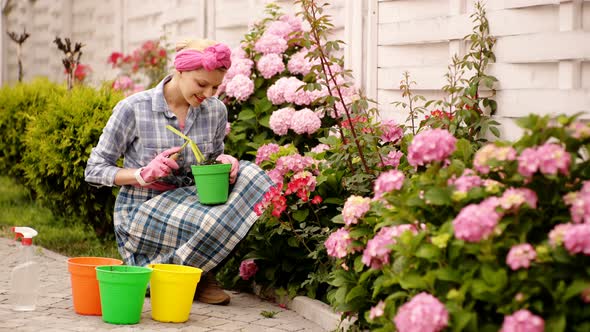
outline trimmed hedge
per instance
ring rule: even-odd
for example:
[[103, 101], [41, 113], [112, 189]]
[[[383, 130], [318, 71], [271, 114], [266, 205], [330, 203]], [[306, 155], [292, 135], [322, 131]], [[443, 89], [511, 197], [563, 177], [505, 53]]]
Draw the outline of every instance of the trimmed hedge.
[[11, 177], [20, 182], [22, 182], [24, 175], [23, 171], [18, 166], [21, 162], [25, 148], [24, 141], [26, 126], [29, 122], [39, 114], [46, 110], [47, 106], [51, 99], [58, 95], [62, 95], [66, 92], [65, 87], [55, 84], [44, 78], [39, 78], [30, 83], [20, 83], [13, 86], [3, 87], [0, 91], [0, 131], [2, 135], [0, 142], [0, 172]]
[[69, 223], [81, 222], [94, 228], [97, 235], [102, 236], [112, 232], [112, 215], [116, 192], [114, 188], [97, 188], [89, 186], [84, 180], [84, 170], [91, 151], [97, 142], [114, 106], [124, 97], [108, 88], [97, 89], [81, 86], [77, 86], [68, 93], [63, 86], [41, 79], [28, 84], [21, 84], [0, 89], [0, 128], [4, 134], [1, 143], [0, 166], [4, 172], [15, 178], [36, 195], [36, 200], [50, 209], [54, 215], [62, 218]]

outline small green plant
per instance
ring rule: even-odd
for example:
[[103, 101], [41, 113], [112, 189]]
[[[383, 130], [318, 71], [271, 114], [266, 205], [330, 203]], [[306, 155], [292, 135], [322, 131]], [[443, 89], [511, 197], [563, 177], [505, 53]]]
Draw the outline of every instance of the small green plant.
[[166, 128], [174, 133], [180, 137], [186, 140], [186, 141], [181, 148], [181, 151], [185, 148], [187, 144], [190, 145], [192, 152], [193, 152], [198, 163], [206, 163], [209, 161], [206, 161], [204, 156], [200, 150], [195, 142], [187, 136], [185, 135], [175, 128], [167, 124]]
[[276, 311], [262, 311], [261, 310], [260, 315], [266, 318], [275, 318], [276, 314], [280, 313]]

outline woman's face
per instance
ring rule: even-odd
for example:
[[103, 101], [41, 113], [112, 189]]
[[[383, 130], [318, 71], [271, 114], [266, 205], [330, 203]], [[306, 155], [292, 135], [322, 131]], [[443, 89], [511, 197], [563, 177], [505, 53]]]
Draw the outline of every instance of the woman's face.
[[179, 81], [179, 87], [182, 94], [185, 99], [191, 106], [195, 107], [201, 104], [205, 99], [215, 95], [219, 86], [224, 78], [225, 72], [220, 70], [208, 71], [202, 68], [196, 70], [183, 72], [179, 73], [180, 80]]

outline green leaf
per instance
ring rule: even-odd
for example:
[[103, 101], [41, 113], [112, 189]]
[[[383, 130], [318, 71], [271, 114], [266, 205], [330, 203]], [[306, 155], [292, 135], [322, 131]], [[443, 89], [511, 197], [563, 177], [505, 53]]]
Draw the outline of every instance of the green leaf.
[[355, 272], [359, 273], [363, 270], [365, 266], [363, 262], [362, 261], [362, 256], [357, 256], [354, 261], [354, 268]]
[[474, 313], [462, 310], [451, 313], [453, 314], [452, 315], [452, 319], [453, 323], [452, 325], [453, 329], [451, 329], [455, 332], [459, 332], [463, 330], [469, 323], [472, 318], [476, 317]]
[[569, 286], [566, 290], [563, 299], [564, 302], [575, 296], [580, 294], [583, 291], [590, 286], [590, 282], [583, 280], [574, 280]]
[[402, 288], [405, 289], [409, 290], [414, 289], [425, 289], [427, 288], [427, 284], [423, 278], [424, 277], [422, 277], [416, 273], [410, 273], [403, 276], [399, 279], [399, 282]]
[[493, 136], [500, 137], [500, 133], [497, 127], [489, 127], [489, 129], [492, 133], [493, 134], [495, 135]]
[[431, 244], [425, 243], [420, 246], [416, 252], [416, 256], [422, 258], [426, 259], [430, 261], [436, 261], [440, 254], [440, 249], [435, 246]]
[[299, 243], [296, 237], [291, 237], [289, 238], [288, 238], [287, 242], [290, 247], [294, 247], [295, 248], [299, 247]]
[[358, 238], [362, 237], [366, 235], [372, 234], [375, 232], [370, 228], [362, 227], [364, 228], [356, 228], [352, 230], [351, 230], [349, 234], [351, 238]]
[[271, 115], [269, 114], [270, 115], [266, 115], [261, 118], [260, 119], [258, 123], [262, 126], [268, 128], [270, 128], [269, 122], [270, 118]]
[[450, 267], [444, 267], [446, 268], [441, 268], [435, 271], [435, 275], [439, 280], [446, 281], [457, 282], [457, 283], [461, 282], [462, 278], [462, 277], [459, 271]]
[[253, 110], [249, 109], [243, 109], [239, 114], [239, 120], [244, 121], [252, 119], [256, 117], [256, 114]]
[[309, 214], [309, 210], [307, 209], [300, 209], [293, 212], [293, 218], [298, 221], [301, 222], [305, 221]]
[[561, 332], [565, 331], [566, 327], [566, 319], [565, 314], [559, 314], [550, 317], [546, 320], [545, 331], [557, 332]]
[[345, 302], [352, 302], [350, 301], [358, 297], [366, 297], [368, 294], [367, 290], [362, 286], [361, 285], [357, 285], [346, 295]]
[[451, 205], [451, 191], [447, 188], [441, 188], [435, 187], [431, 188], [426, 192], [424, 197], [427, 204], [438, 205]]

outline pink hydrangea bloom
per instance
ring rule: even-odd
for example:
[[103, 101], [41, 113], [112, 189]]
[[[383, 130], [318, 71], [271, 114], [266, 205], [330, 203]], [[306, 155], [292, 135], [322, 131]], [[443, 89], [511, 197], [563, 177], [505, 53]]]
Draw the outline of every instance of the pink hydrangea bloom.
[[305, 107], [304, 109], [297, 111], [292, 115], [291, 124], [291, 129], [300, 135], [305, 134], [312, 134], [316, 132], [321, 126], [321, 121], [315, 113], [311, 110]]
[[342, 212], [343, 218], [346, 225], [356, 224], [358, 222], [358, 218], [360, 218], [370, 209], [370, 205], [371, 199], [359, 196], [351, 195], [347, 200], [344, 205]]
[[585, 255], [590, 256], [590, 223], [586, 223], [582, 224], [575, 224], [570, 226], [566, 231], [564, 237], [564, 246], [571, 254], [575, 254], [582, 253]]
[[281, 73], [285, 68], [281, 55], [272, 53], [270, 54], [263, 55], [257, 63], [257, 68], [265, 79], [269, 79], [275, 75]]
[[269, 122], [270, 127], [274, 133], [281, 136], [286, 135], [291, 126], [291, 121], [296, 110], [290, 107], [286, 107], [277, 110], [272, 113]]
[[564, 202], [570, 206], [570, 212], [572, 219], [573, 223], [590, 223], [590, 181], [585, 181], [583, 186], [581, 190], [577, 192], [571, 192], [564, 196]]
[[285, 22], [289, 24], [292, 32], [298, 32], [302, 31], [302, 21], [299, 17], [288, 14], [284, 14], [286, 15], [282, 15], [279, 19], [280, 21]]
[[287, 77], [283, 77], [278, 80], [271, 86], [267, 89], [267, 97], [272, 104], [275, 105], [279, 105], [285, 102], [284, 93], [284, 87], [286, 84], [288, 79]]
[[284, 156], [279, 158], [276, 163], [275, 169], [279, 170], [281, 175], [285, 175], [289, 172], [297, 173], [302, 171], [309, 167], [317, 164], [317, 161], [310, 157], [306, 156], [302, 156], [298, 154], [292, 154], [294, 155]]
[[227, 71], [224, 77], [224, 81], [228, 82], [234, 77], [239, 74], [250, 77], [251, 73], [251, 70], [253, 66], [253, 61], [247, 58], [232, 60], [231, 67]]
[[239, 101], [244, 101], [248, 99], [250, 95], [254, 92], [254, 82], [248, 77], [242, 74], [238, 74], [229, 81], [226, 86], [225, 89], [227, 95], [234, 98]]
[[440, 129], [429, 129], [417, 134], [410, 145], [408, 151], [408, 162], [413, 166], [423, 166], [428, 163], [436, 161], [443, 161], [451, 155], [456, 150], [456, 138], [451, 133], [446, 130]]
[[[295, 77], [290, 77], [285, 83], [283, 87], [284, 88], [283, 95], [286, 102], [291, 103], [295, 103], [300, 105], [306, 102], [309, 98], [304, 94], [308, 93], [302, 88], [300, 89], [305, 83], [297, 78]], [[299, 100], [303, 98], [307, 100]]]
[[500, 332], [544, 332], [544, 321], [541, 317], [534, 315], [529, 311], [525, 309], [522, 309], [517, 311], [511, 315], [505, 316]]
[[258, 268], [254, 260], [250, 259], [249, 260], [245, 260], [241, 262], [239, 269], [239, 273], [240, 277], [244, 280], [248, 280], [256, 274], [258, 270]]
[[265, 34], [275, 35], [275, 36], [288, 40], [289, 34], [294, 31], [293, 30], [290, 24], [286, 22], [279, 20], [277, 21], [273, 21], [268, 24], [265, 31]]
[[396, 168], [398, 167], [400, 163], [401, 157], [403, 157], [403, 153], [402, 152], [398, 150], [393, 150], [395, 151], [390, 151], [387, 155], [383, 157], [383, 166], [390, 166]]
[[422, 292], [400, 307], [394, 319], [395, 326], [399, 332], [437, 332], [442, 330], [448, 326], [449, 314], [444, 305], [435, 297], [425, 292]]
[[393, 120], [386, 120], [381, 123], [381, 128], [382, 134], [380, 138], [382, 142], [389, 143], [395, 143], [399, 141], [403, 136], [403, 129]]
[[232, 64], [233, 66], [233, 62], [241, 59], [245, 59], [247, 58], [247, 54], [245, 50], [242, 48], [246, 46], [247, 45], [241, 45], [236, 47], [231, 50], [231, 56]]
[[579, 139], [585, 139], [589, 137], [590, 137], [590, 124], [586, 123], [583, 123], [579, 121], [575, 121], [577, 122], [572, 123], [568, 126], [568, 130], [574, 138]]
[[538, 170], [540, 162], [540, 158], [539, 157], [536, 149], [532, 148], [525, 148], [521, 153], [518, 158], [518, 171], [522, 176], [527, 177], [531, 177]]
[[134, 82], [129, 76], [123, 75], [116, 78], [112, 85], [113, 89], [119, 91], [123, 91], [133, 89], [134, 85]]
[[500, 202], [499, 205], [505, 210], [517, 210], [521, 206], [526, 203], [529, 207], [535, 209], [537, 206], [537, 202], [538, 198], [536, 193], [530, 189], [526, 188], [508, 188], [503, 194], [500, 198]]
[[403, 172], [396, 170], [391, 170], [381, 174], [374, 182], [374, 199], [377, 200], [382, 198], [384, 194], [392, 191], [401, 189], [403, 185], [405, 177]]
[[452, 221], [455, 236], [459, 239], [469, 242], [478, 242], [492, 234], [496, 226], [501, 218], [501, 214], [497, 212], [492, 200], [488, 200], [480, 203], [481, 204], [472, 204], [467, 206], [462, 209], [457, 217]]
[[474, 157], [473, 165], [475, 170], [482, 174], [487, 174], [490, 172], [490, 168], [488, 162], [492, 160], [501, 161], [510, 161], [515, 160], [516, 156], [516, 151], [511, 147], [503, 147], [497, 146], [493, 143], [484, 146], [477, 151]]
[[269, 54], [273, 53], [280, 54], [287, 50], [288, 46], [287, 41], [284, 39], [275, 35], [264, 33], [260, 39], [256, 42], [254, 47], [257, 52], [264, 54]]
[[560, 145], [551, 143], [546, 143], [538, 148], [538, 155], [540, 158], [539, 166], [540, 170], [543, 174], [550, 175], [556, 175], [558, 172], [565, 175], [569, 175], [569, 167], [571, 160], [570, 154], [566, 151], [564, 147]]
[[373, 307], [371, 307], [369, 316], [371, 320], [374, 320], [375, 318], [383, 316], [385, 307], [385, 303], [381, 300], [377, 303], [377, 305]]
[[311, 61], [305, 56], [309, 53], [307, 49], [301, 49], [301, 50], [292, 55], [287, 65], [287, 69], [293, 74], [300, 74], [305, 76], [309, 73], [314, 65], [318, 63], [318, 60]]
[[506, 258], [506, 262], [512, 270], [517, 270], [521, 268], [529, 268], [532, 261], [536, 259], [537, 254], [534, 248], [528, 243], [523, 244], [515, 245], [510, 250]]
[[477, 176], [473, 170], [469, 169], [465, 169], [462, 174], [458, 179], [453, 175], [447, 182], [449, 186], [454, 186], [456, 191], [466, 193], [472, 188], [481, 186], [483, 184], [483, 180], [478, 176]]
[[260, 165], [263, 161], [270, 160], [270, 156], [274, 153], [278, 152], [280, 148], [277, 144], [273, 143], [269, 143], [259, 147], [256, 156], [255, 164]]
[[231, 124], [232, 123], [228, 122], [226, 124], [225, 132], [225, 136], [228, 136], [230, 134], [231, 130]]
[[291, 103], [295, 103], [302, 106], [305, 102], [309, 102], [311, 97], [305, 95], [311, 93], [303, 90], [297, 90], [305, 83], [294, 77], [283, 77], [278, 80], [271, 86], [267, 89], [267, 96], [269, 100], [275, 105], [279, 105], [286, 102]]
[[559, 224], [554, 227], [550, 232], [548, 238], [549, 236], [549, 242], [552, 247], [556, 247], [562, 245], [564, 240], [564, 238], [566, 231], [570, 228], [572, 224], [570, 223], [567, 223], [563, 224]]
[[324, 244], [327, 250], [327, 255], [338, 258], [345, 258], [348, 254], [348, 248], [352, 241], [349, 232], [345, 228], [341, 228], [334, 232], [327, 238]]
[[272, 169], [274, 170], [267, 171], [267, 174], [272, 181], [276, 184], [281, 186], [282, 187], [284, 179], [282, 172], [278, 169]]
[[318, 153], [318, 154], [329, 150], [330, 148], [330, 146], [326, 144], [320, 143], [310, 150], [310, 152], [314, 153]]
[[396, 243], [397, 238], [406, 231], [410, 231], [414, 234], [417, 234], [416, 226], [409, 224], [400, 225], [389, 227], [383, 227], [372, 239], [368, 241], [361, 260], [365, 265], [375, 269], [380, 269], [384, 264], [389, 264], [390, 260], [391, 246]]

